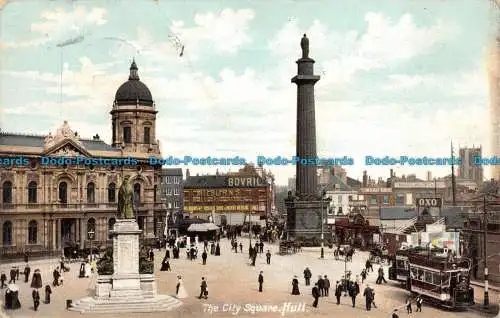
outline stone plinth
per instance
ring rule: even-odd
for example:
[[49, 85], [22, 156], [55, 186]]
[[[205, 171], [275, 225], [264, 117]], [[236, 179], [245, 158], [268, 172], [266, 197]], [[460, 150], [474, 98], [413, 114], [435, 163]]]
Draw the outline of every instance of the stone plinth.
[[153, 274], [139, 274], [139, 236], [142, 232], [134, 219], [118, 219], [115, 224], [112, 232], [113, 236], [113, 255], [114, 271], [113, 275], [100, 275], [97, 279], [95, 290], [95, 295], [76, 301], [69, 310], [85, 313], [132, 312], [142, 313], [160, 311], [167, 311], [177, 307], [182, 304], [179, 300], [167, 295], [158, 295], [155, 280]]
[[[294, 201], [285, 201], [287, 209], [287, 232], [290, 239], [301, 239], [299, 238], [310, 239], [316, 237], [320, 243], [322, 228], [322, 223], [326, 222], [326, 210], [328, 205], [328, 201], [300, 201], [296, 200]], [[323, 231], [324, 237], [325, 239], [332, 235], [325, 225]]]

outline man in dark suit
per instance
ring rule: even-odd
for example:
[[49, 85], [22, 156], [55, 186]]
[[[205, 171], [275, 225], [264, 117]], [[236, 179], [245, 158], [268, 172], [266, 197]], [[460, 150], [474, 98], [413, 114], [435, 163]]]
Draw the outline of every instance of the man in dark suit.
[[321, 295], [319, 290], [318, 283], [316, 283], [314, 287], [312, 289], [312, 296], [314, 297], [314, 301], [312, 305], [315, 308], [317, 308], [318, 304], [318, 300]]
[[263, 272], [261, 271], [258, 278], [259, 288], [259, 292], [262, 292], [263, 290], [263, 284], [264, 280], [263, 276]]
[[324, 284], [324, 296], [328, 297], [329, 296], [330, 282], [328, 278], [327, 279], [327, 275], [324, 275], [324, 280], [323, 278]]
[[317, 283], [319, 291], [321, 297], [325, 295], [324, 286], [324, 281], [322, 277], [320, 275], [317, 282]]

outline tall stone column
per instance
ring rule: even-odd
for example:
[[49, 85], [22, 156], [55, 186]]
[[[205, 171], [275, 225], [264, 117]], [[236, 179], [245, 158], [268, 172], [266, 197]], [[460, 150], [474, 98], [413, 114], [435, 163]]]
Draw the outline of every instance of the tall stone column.
[[[315, 61], [308, 56], [309, 52], [309, 41], [305, 34], [301, 42], [301, 46], [303, 50], [302, 58], [296, 61], [298, 68], [298, 74], [290, 80], [297, 85], [297, 117], [296, 156], [302, 160], [313, 160], [317, 159], [316, 142], [315, 103], [314, 92], [314, 85], [321, 77], [314, 74], [314, 65]], [[304, 162], [298, 162], [296, 166], [296, 190], [301, 198], [316, 197], [318, 193], [317, 184], [317, 165]]]
[[51, 230], [52, 228], [51, 234], [52, 238], [51, 242], [52, 246], [52, 250], [56, 250], [57, 249], [56, 240], [57, 239], [56, 234], [56, 223], [57, 223], [55, 219], [52, 219], [51, 222]]

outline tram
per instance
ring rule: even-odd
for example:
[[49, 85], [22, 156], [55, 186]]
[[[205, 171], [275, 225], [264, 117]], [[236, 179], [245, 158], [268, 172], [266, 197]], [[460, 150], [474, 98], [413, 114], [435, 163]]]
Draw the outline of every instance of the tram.
[[397, 251], [392, 259], [392, 265], [389, 269], [389, 279], [403, 284], [407, 284], [409, 275], [409, 260], [408, 256], [410, 252], [410, 249], [402, 249]]
[[472, 262], [466, 258], [451, 258], [432, 254], [431, 251], [420, 251], [418, 252], [410, 251], [408, 255], [409, 267], [409, 275], [407, 285], [407, 289], [413, 293], [418, 294], [424, 298], [429, 302], [444, 308], [459, 310], [464, 309], [474, 304], [474, 291], [470, 284], [470, 273]]

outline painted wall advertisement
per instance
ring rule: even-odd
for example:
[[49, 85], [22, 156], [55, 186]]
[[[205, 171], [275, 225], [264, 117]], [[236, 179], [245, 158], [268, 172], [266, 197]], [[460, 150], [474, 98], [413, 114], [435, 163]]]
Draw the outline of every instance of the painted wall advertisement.
[[433, 246], [440, 248], [447, 248], [453, 250], [457, 252], [459, 251], [459, 233], [457, 232], [443, 232], [441, 233], [429, 233], [429, 239]]

